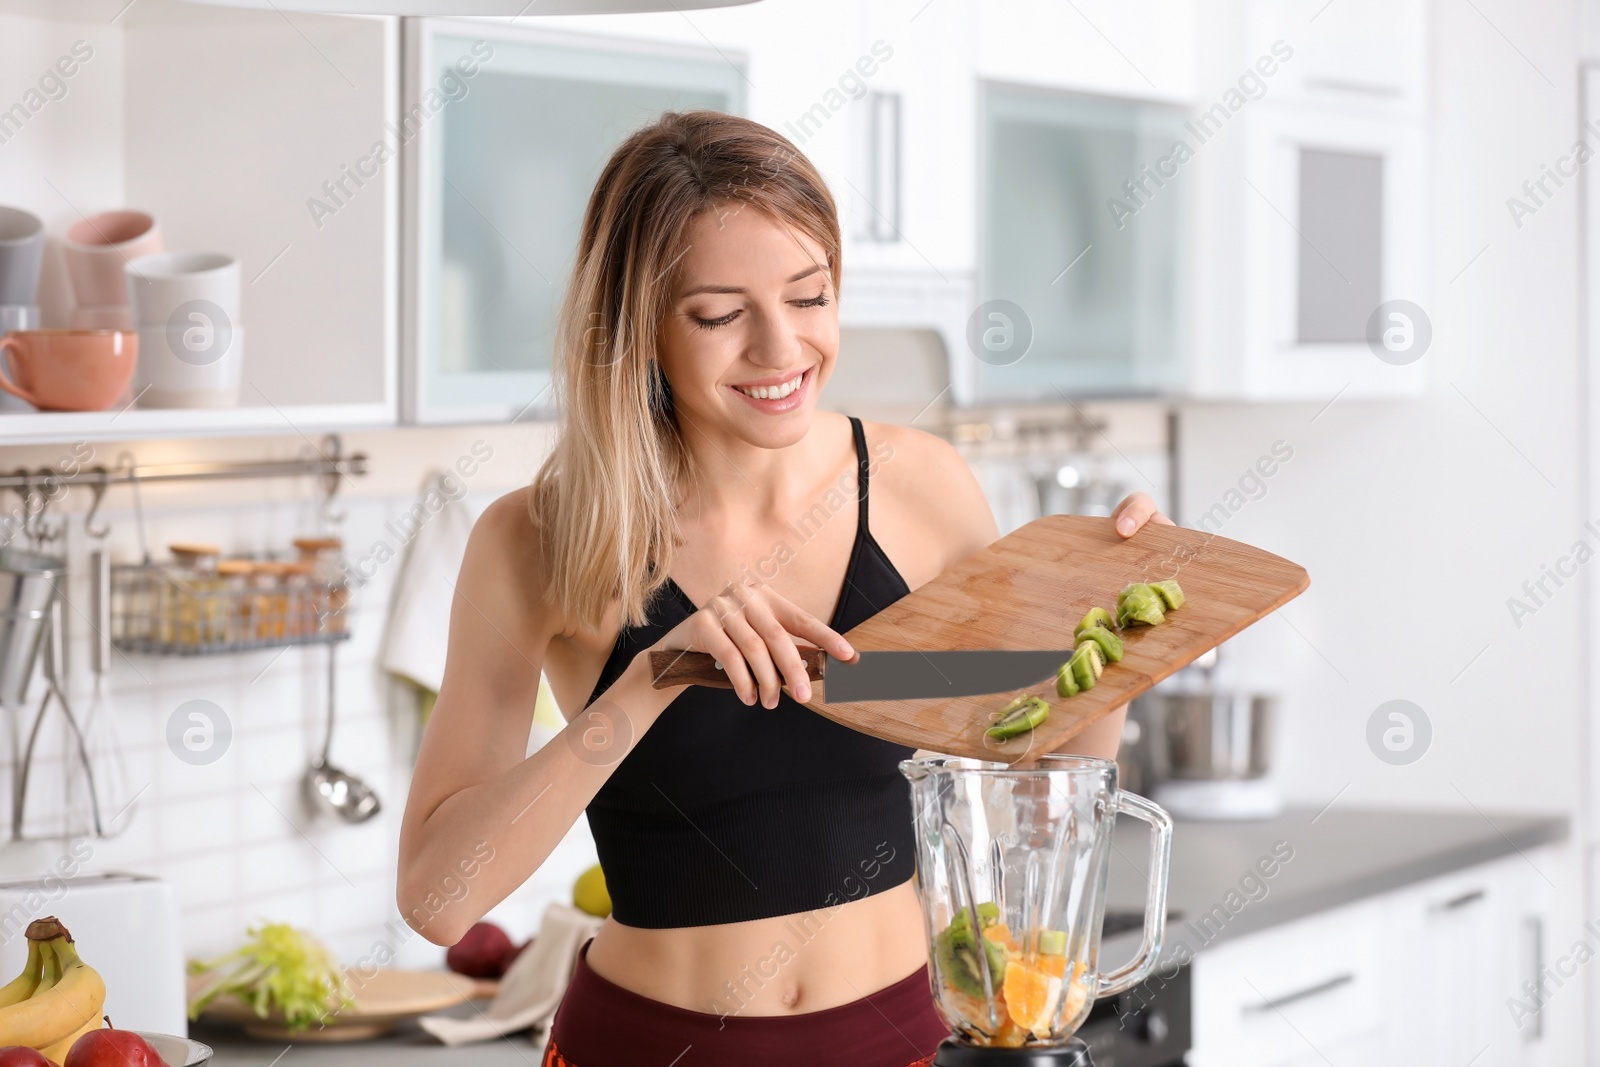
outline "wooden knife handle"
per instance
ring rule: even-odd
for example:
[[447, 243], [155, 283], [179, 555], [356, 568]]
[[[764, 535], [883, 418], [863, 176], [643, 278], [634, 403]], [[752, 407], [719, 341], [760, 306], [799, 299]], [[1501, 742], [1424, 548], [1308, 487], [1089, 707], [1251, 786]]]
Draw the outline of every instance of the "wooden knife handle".
[[[720, 688], [732, 688], [725, 672], [717, 666], [714, 656], [702, 652], [655, 650], [650, 653], [650, 663], [654, 688], [659, 689], [688, 684]], [[814, 681], [824, 678], [825, 652], [818, 648], [798, 648], [809, 678]]]

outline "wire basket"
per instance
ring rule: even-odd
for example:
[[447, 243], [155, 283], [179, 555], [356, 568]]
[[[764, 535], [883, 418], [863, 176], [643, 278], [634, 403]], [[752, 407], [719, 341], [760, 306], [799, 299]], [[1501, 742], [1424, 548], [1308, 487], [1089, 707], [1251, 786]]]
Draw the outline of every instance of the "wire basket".
[[291, 564], [271, 559], [250, 559], [243, 573], [197, 572], [168, 563], [124, 564], [111, 566], [111, 640], [122, 651], [156, 654], [199, 655], [348, 640], [346, 610], [349, 589], [343, 580], [322, 580], [291, 570]]

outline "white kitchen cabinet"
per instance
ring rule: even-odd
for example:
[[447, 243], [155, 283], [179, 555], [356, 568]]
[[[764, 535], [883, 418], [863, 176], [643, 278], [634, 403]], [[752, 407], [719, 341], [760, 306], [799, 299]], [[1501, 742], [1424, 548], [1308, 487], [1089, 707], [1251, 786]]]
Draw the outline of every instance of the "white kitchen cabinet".
[[[0, 413], [0, 443], [66, 439], [321, 429], [392, 423], [397, 411], [399, 164], [374, 156], [398, 111], [398, 19], [296, 14], [291, 22], [276, 12], [199, 7], [176, 0], [142, 0], [92, 28], [101, 65], [74, 78], [69, 96], [32, 117], [22, 135], [37, 166], [0, 178], [0, 200], [40, 214], [53, 242], [83, 215], [127, 206], [149, 211], [159, 222], [167, 251], [224, 252], [241, 262], [241, 324], [247, 332], [238, 408], [226, 410], [144, 409], [82, 413]], [[23, 5], [13, 23], [33, 21], [27, 32], [6, 33], [6, 66], [18, 70], [44, 70], [89, 28], [63, 20], [95, 16], [100, 6], [81, 0], [48, 13], [38, 4]], [[57, 253], [50, 251], [40, 289], [46, 325], [66, 325], [73, 303]], [[74, 108], [112, 117], [103, 135], [84, 138]]]
[[1382, 904], [1368, 899], [1255, 934], [1228, 941], [1202, 951], [1193, 962], [1194, 1017], [1193, 1046], [1187, 1062], [1193, 1067], [1294, 1067], [1317, 1058], [1317, 1051], [1339, 1046], [1365, 1047], [1385, 1042], [1386, 1036]]
[[1187, 392], [1198, 398], [1325, 402], [1337, 395], [1374, 398], [1416, 395], [1425, 387], [1432, 333], [1427, 246], [1426, 8], [1420, 0], [1359, 0], [1351, 5], [1241, 0], [1229, 8], [1244, 17], [1250, 32], [1225, 34], [1214, 26], [1201, 27], [1202, 90], [1190, 128], [1194, 159], [1187, 165], [1197, 201], [1207, 206], [1194, 220], [1192, 349]]
[[1428, 1067], [1474, 1063], [1486, 1067], [1546, 1067], [1550, 1061], [1538, 1018], [1517, 1027], [1507, 1001], [1528, 999], [1521, 986], [1550, 961], [1545, 930], [1549, 912], [1548, 887], [1537, 871], [1553, 866], [1545, 854], [1536, 852], [1479, 865], [1217, 945], [1200, 952], [1194, 962], [1194, 1033], [1190, 1067], [1283, 1067], [1400, 1065]]
[[1544, 853], [1534, 852], [1527, 857], [1515, 856], [1390, 894], [1385, 934], [1392, 947], [1396, 1052], [1407, 1062], [1423, 1064], [1477, 1061], [1494, 1067], [1538, 1067], [1548, 1062], [1541, 994], [1521, 988], [1548, 962], [1549, 887], [1538, 871], [1554, 866]]
[[1058, 403], [1062, 395], [1153, 394], [1175, 391], [1182, 384], [1187, 283], [1182, 267], [1190, 197], [1168, 149], [1183, 132], [1183, 112], [1171, 106], [1087, 98], [1056, 92], [985, 85], [982, 92], [982, 166], [979, 295], [985, 315], [980, 344], [972, 345], [980, 400], [1043, 399]]
[[419, 126], [407, 152], [406, 407], [409, 419], [422, 423], [508, 420], [551, 405], [549, 386], [557, 317], [567, 286], [583, 217], [596, 178], [617, 144], [638, 126], [665, 111], [704, 108], [739, 113], [743, 107], [741, 71], [726, 51], [659, 42], [577, 37], [569, 33], [450, 19], [419, 19], [406, 22], [407, 77], [404, 114], [426, 113], [429, 98], [444, 100]]
[[1295, 53], [1271, 79], [1270, 97], [1274, 102], [1332, 106], [1395, 118], [1423, 119], [1427, 110], [1427, 0], [1311, 0], [1250, 0], [1246, 41], [1258, 46], [1282, 39]]

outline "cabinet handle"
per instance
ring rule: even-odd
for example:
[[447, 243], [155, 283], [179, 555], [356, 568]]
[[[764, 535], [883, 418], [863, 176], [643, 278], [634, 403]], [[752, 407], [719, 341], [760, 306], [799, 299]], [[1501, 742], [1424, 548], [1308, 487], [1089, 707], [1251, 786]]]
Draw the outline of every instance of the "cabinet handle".
[[1326, 993], [1355, 981], [1355, 976], [1350, 973], [1344, 973], [1312, 986], [1255, 1004], [1246, 1004], [1241, 1009], [1243, 1014], [1248, 1014], [1279, 1010], [1286, 1005]]
[[1485, 889], [1478, 888], [1464, 893], [1448, 900], [1430, 905], [1428, 910], [1433, 913], [1437, 913], [1457, 910], [1484, 899], [1486, 895]]
[[1302, 83], [1308, 88], [1342, 93], [1389, 98], [1401, 96], [1401, 90], [1394, 86], [1324, 77], [1309, 77]]
[[1525, 949], [1524, 955], [1530, 972], [1534, 1008], [1532, 1024], [1523, 1038], [1523, 1043], [1533, 1043], [1541, 1041], [1543, 1036], [1543, 1009], [1545, 1005], [1545, 995], [1540, 980], [1544, 968], [1543, 933], [1543, 921], [1541, 916], [1525, 916], [1523, 922]]

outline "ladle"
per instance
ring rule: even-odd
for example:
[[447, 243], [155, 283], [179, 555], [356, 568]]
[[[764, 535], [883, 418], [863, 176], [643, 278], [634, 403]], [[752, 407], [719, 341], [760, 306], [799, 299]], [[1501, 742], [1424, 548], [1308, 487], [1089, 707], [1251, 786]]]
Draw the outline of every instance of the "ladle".
[[329, 759], [335, 719], [336, 661], [336, 644], [329, 643], [328, 693], [327, 698], [328, 709], [326, 733], [320, 755], [309, 766], [304, 779], [304, 785], [313, 805], [334, 814], [351, 823], [362, 823], [379, 813], [381, 805], [376, 792], [361, 779], [331, 765]]

